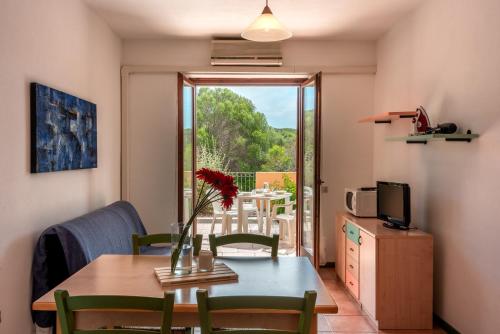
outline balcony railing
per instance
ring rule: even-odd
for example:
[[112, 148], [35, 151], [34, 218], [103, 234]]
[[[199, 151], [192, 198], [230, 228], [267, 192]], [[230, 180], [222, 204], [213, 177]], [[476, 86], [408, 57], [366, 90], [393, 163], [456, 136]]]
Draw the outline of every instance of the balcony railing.
[[[285, 189], [284, 179], [286, 178], [291, 182], [295, 184], [296, 174], [295, 172], [229, 172], [229, 174], [233, 176], [238, 187], [240, 191], [248, 192], [253, 190], [257, 188], [262, 188], [266, 182], [268, 184], [273, 188], [280, 189]], [[191, 183], [191, 179], [192, 175], [190, 171], [184, 171], [184, 185], [189, 188]]]
[[254, 190], [256, 187], [256, 173], [254, 172], [231, 172], [227, 174], [229, 174], [234, 177], [235, 182], [237, 185], [240, 191], [244, 191], [246, 192]]

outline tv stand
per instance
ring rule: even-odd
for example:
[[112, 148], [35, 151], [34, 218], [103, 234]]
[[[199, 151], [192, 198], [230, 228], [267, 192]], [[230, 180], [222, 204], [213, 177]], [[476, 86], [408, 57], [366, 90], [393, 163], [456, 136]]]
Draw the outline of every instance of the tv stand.
[[410, 229], [409, 227], [403, 226], [398, 224], [394, 224], [390, 222], [385, 222], [384, 221], [383, 226], [390, 229], [402, 230], [406, 231]]
[[433, 236], [417, 229], [402, 230], [383, 221], [375, 218], [359, 218], [347, 213], [338, 214], [336, 228], [336, 255], [335, 270], [340, 279], [344, 283], [347, 290], [361, 306], [372, 323], [380, 329], [403, 329], [407, 330], [432, 329], [433, 283]]

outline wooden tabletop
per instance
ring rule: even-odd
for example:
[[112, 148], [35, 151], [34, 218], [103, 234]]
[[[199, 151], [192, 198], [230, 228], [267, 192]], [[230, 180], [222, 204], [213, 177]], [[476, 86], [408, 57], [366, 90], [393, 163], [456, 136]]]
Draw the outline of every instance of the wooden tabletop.
[[164, 291], [171, 290], [176, 292], [174, 311], [179, 312], [197, 312], [196, 292], [198, 288], [206, 288], [211, 296], [234, 295], [259, 295], [290, 296], [303, 297], [304, 290], [317, 290], [315, 313], [336, 313], [338, 309], [336, 304], [309, 260], [304, 257], [280, 257], [276, 259], [260, 257], [235, 257], [217, 258], [217, 261], [222, 261], [239, 275], [238, 282], [204, 284], [176, 286], [171, 288], [162, 288], [154, 274], [154, 268], [170, 266], [170, 259], [166, 256], [102, 255], [32, 304], [33, 310], [55, 311], [54, 290], [61, 289], [68, 290], [70, 295], [134, 295], [139, 296], [162, 297]]

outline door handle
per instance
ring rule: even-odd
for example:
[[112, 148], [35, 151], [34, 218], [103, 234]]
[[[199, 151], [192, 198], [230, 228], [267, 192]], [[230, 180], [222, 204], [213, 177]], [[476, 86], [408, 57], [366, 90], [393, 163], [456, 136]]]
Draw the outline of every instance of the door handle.
[[346, 230], [346, 226], [347, 225], [343, 224], [342, 229], [342, 230], [345, 234]]

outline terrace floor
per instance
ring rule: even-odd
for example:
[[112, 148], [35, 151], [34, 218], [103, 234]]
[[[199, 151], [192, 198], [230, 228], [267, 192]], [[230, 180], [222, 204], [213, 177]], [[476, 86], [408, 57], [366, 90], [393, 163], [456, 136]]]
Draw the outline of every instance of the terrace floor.
[[[227, 255], [234, 256], [269, 256], [271, 251], [269, 247], [249, 244], [235, 244], [233, 245], [229, 245], [218, 247], [218, 255], [221, 256]], [[208, 236], [210, 232], [212, 217], [199, 217], [197, 225], [197, 233], [203, 235], [202, 249], [209, 249], [209, 245]], [[278, 252], [279, 256], [295, 256], [295, 246], [293, 242], [291, 246], [287, 240], [282, 240], [280, 243]], [[255, 220], [249, 217], [249, 233], [262, 234], [258, 230], [258, 226]], [[220, 220], [215, 225], [214, 234], [221, 234], [221, 225]], [[279, 232], [277, 223], [272, 225], [271, 234], [278, 234]], [[234, 220], [232, 227], [233, 233], [236, 233], [237, 224]]]

